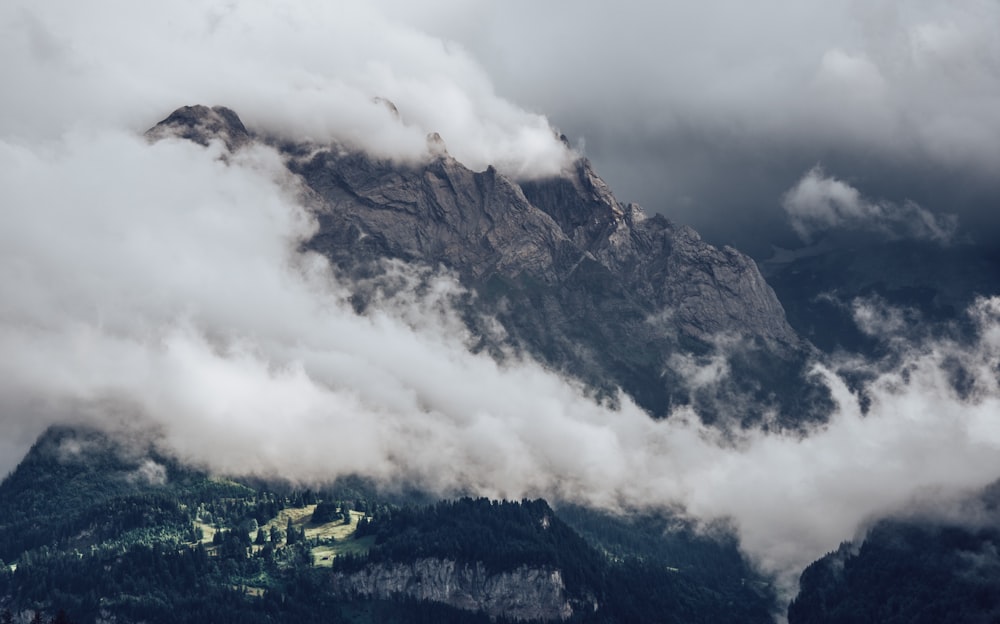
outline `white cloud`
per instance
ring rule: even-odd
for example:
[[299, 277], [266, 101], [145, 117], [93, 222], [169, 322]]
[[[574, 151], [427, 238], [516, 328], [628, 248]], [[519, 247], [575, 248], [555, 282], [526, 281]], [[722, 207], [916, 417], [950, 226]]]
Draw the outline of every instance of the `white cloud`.
[[[350, 290], [320, 258], [295, 251], [315, 226], [274, 152], [255, 147], [223, 162], [218, 144], [205, 148], [172, 139], [148, 146], [137, 133], [179, 104], [230, 104], [256, 128], [322, 140], [334, 135], [394, 156], [422, 154], [426, 131], [441, 130], [451, 153], [475, 167], [496, 160], [515, 172], [552, 170], [566, 154], [552, 142], [546, 121], [497, 97], [483, 71], [460, 49], [368, 10], [330, 2], [269, 9], [262, 4], [168, 3], [159, 5], [7, 2], [0, 12], [0, 78], [0, 332], [0, 471], [11, 468], [33, 438], [49, 423], [151, 424], [162, 430], [164, 448], [216, 470], [322, 480], [353, 471], [389, 481], [408, 479], [441, 492], [460, 490], [495, 496], [543, 495], [605, 506], [684, 506], [695, 519], [732, 518], [744, 547], [768, 570], [792, 573], [847, 538], [872, 517], [901, 508], [927, 491], [978, 488], [1000, 475], [1000, 395], [995, 374], [1000, 356], [1000, 301], [978, 302], [979, 341], [970, 346], [936, 340], [906, 355], [904, 367], [877, 375], [867, 388], [868, 412], [830, 367], [816, 367], [840, 404], [832, 421], [805, 437], [748, 431], [735, 447], [687, 411], [655, 423], [624, 396], [616, 409], [596, 403], [584, 390], [532, 361], [499, 363], [468, 351], [465, 330], [449, 306], [455, 280], [394, 264], [403, 280], [433, 281], [432, 295], [386, 294], [365, 317], [355, 314], [347, 300]], [[807, 45], [807, 69], [835, 46], [794, 28], [799, 9], [791, 9], [776, 31], [790, 33], [792, 44], [740, 24], [739, 36], [764, 40], [764, 57], [719, 74], [738, 49], [723, 45], [717, 57], [659, 67], [665, 88], [679, 117], [732, 106], [736, 128], [770, 105], [760, 85], [809, 85], [816, 72], [802, 72], [785, 44]], [[785, 198], [806, 234], [818, 227], [869, 227], [945, 239], [949, 226], [919, 206], [866, 199], [851, 185], [813, 170]], [[836, 44], [845, 56], [826, 59], [852, 81], [882, 79], [889, 99], [898, 98], [900, 69], [887, 66], [887, 55]], [[620, 101], [632, 76], [582, 64], [576, 77], [611, 81], [587, 92], [603, 105]], [[947, 63], [956, 41], [932, 30], [923, 34], [925, 63]], [[973, 381], [965, 399], [952, 390], [944, 362], [962, 361]], [[933, 121], [962, 95], [925, 95], [920, 119]], [[556, 75], [543, 59], [513, 57], [528, 81]], [[725, 374], [724, 361], [687, 363], [695, 379], [710, 382]], [[993, 112], [964, 107], [955, 116], [960, 127], [982, 122], [989, 137]], [[373, 94], [390, 98], [402, 111], [402, 123], [370, 101]], [[539, 23], [515, 14], [527, 30], [568, 28], [558, 22]], [[712, 30], [691, 30], [669, 45], [686, 46]], [[674, 89], [680, 79], [687, 85], [708, 84], [710, 95]], [[629, 20], [603, 9], [608, 26], [627, 27]], [[647, 70], [673, 56], [636, 57]], [[765, 131], [787, 111], [762, 116]], [[732, 2], [736, 17], [760, 11]], [[903, 81], [918, 92], [927, 74]], [[641, 23], [667, 42], [656, 20]], [[959, 144], [958, 161], [978, 153]], [[767, 61], [777, 55], [791, 60], [772, 69]], [[980, 44], [989, 60], [995, 37]], [[958, 20], [962, 33], [975, 24]]]
[[805, 241], [810, 241], [816, 233], [835, 229], [860, 230], [878, 232], [892, 239], [907, 238], [930, 240], [942, 243], [951, 242], [957, 226], [957, 217], [951, 214], [935, 215], [912, 201], [907, 200], [900, 204], [884, 200], [875, 200], [864, 197], [858, 190], [846, 182], [828, 175], [819, 165], [809, 170], [783, 197], [782, 205], [794, 229]]
[[863, 333], [869, 336], [884, 339], [897, 338], [908, 329], [920, 326], [920, 319], [919, 314], [916, 310], [889, 305], [884, 300], [877, 296], [858, 297], [850, 302], [850, 309], [854, 323]]
[[[357, 3], [302, 0], [275, 6], [262, 0], [236, 3], [183, 0], [153, 7], [105, 0], [85, 5], [73, 2], [35, 3], [16, 0], [0, 7], [0, 53], [10, 61], [0, 68], [5, 93], [0, 98], [0, 135], [53, 139], [74, 126], [127, 124], [140, 131], [177, 107], [190, 104], [233, 106], [252, 127], [287, 137], [328, 142], [334, 138], [364, 147], [377, 155], [406, 159], [425, 157], [427, 133], [440, 132], [454, 157], [476, 170], [493, 164], [507, 173], [526, 176], [558, 173], [570, 156], [543, 116], [527, 112], [497, 95], [485, 71], [459, 46], [427, 35], [374, 9]], [[397, 105], [402, 119], [395, 119], [374, 97], [385, 97]]]
[[799, 2], [712, 0], [696, 3], [623, 1], [610, 12], [605, 3], [593, 0], [511, 1], [501, 4], [459, 1], [394, 7], [404, 18], [428, 32], [462, 42], [486, 66], [502, 93], [547, 113], [572, 139], [586, 138], [588, 156], [620, 197], [693, 226], [712, 242], [732, 244], [765, 258], [771, 243], [790, 245], [775, 198], [803, 171], [821, 160], [847, 179], [877, 180], [880, 196], [906, 196], [924, 206], [959, 213], [963, 225], [987, 241], [995, 239], [1000, 162], [1000, 41], [993, 26], [1000, 22], [1000, 5], [992, 0], [954, 2], [912, 1], [803, 0]]
[[[1000, 46], [991, 28], [1000, 16], [1000, 7], [990, 0], [972, 0], [961, 3], [835, 0], [789, 4], [774, 0], [749, 4], [727, 0], [714, 0], [697, 4], [622, 2], [610, 13], [600, 1], [569, 2], [565, 0], [545, 3], [512, 2], [500, 8], [486, 3], [440, 2], [431, 10], [395, 7], [423, 29], [460, 40], [477, 53], [507, 93], [538, 104], [558, 118], [583, 119], [596, 132], [602, 127], [634, 136], [651, 133], [664, 139], [704, 133], [711, 138], [748, 139], [765, 148], [777, 142], [813, 144], [823, 151], [839, 146], [911, 158], [914, 150], [942, 165], [960, 164], [987, 173], [1000, 164], [1000, 155], [995, 140], [1000, 132], [1000, 107], [985, 105], [1000, 98]], [[943, 128], [937, 137], [926, 131], [948, 120], [979, 128], [983, 138], [952, 136]], [[515, 41], [504, 35], [516, 30], [522, 34]], [[614, 45], [593, 46], [598, 39]]]
[[[431, 283], [426, 297], [404, 287], [396, 295], [386, 293], [365, 316], [356, 315], [347, 300], [352, 286], [337, 279], [321, 259], [295, 251], [314, 226], [274, 153], [262, 148], [245, 150], [227, 163], [218, 158], [222, 150], [168, 139], [151, 146], [127, 132], [71, 133], [60, 140], [30, 147], [0, 141], [0, 438], [25, 442], [49, 423], [97, 422], [112, 426], [152, 425], [160, 431], [165, 450], [218, 471], [275, 475], [310, 481], [356, 472], [389, 482], [410, 481], [439, 492], [468, 492], [501, 497], [542, 496], [613, 508], [682, 506], [695, 519], [731, 518], [744, 547], [765, 569], [790, 575], [858, 530], [870, 518], [905, 507], [927, 491], [953, 492], [983, 486], [1000, 474], [1000, 394], [995, 373], [1000, 357], [1000, 300], [982, 300], [973, 311], [981, 332], [972, 347], [937, 341], [907, 355], [903, 366], [878, 375], [866, 390], [872, 402], [865, 416], [856, 397], [829, 367], [817, 367], [840, 405], [830, 422], [805, 437], [750, 431], [736, 442], [700, 425], [695, 414], [684, 410], [656, 423], [624, 396], [616, 409], [596, 403], [583, 389], [531, 361], [499, 363], [468, 351], [466, 331], [448, 304], [459, 288], [452, 279], [392, 264], [396, 284]], [[964, 400], [952, 390], [944, 362], [959, 359], [975, 380]], [[16, 456], [4, 455], [6, 469]]]

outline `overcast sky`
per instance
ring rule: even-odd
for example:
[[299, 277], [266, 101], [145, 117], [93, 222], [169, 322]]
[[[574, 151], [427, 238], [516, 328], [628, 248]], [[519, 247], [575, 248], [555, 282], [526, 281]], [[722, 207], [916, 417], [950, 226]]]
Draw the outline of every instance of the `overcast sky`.
[[[980, 300], [970, 309], [978, 334], [971, 344], [894, 342], [902, 367], [876, 370], [867, 362], [827, 363], [816, 367], [839, 403], [830, 423], [807, 437], [751, 430], [735, 445], [700, 426], [696, 415], [683, 412], [656, 423], [625, 398], [618, 409], [597, 403], [579, 386], [529, 360], [500, 366], [484, 354], [472, 355], [450, 299], [460, 288], [450, 275], [425, 275], [436, 286], [418, 297], [410, 288], [359, 317], [348, 302], [353, 285], [339, 281], [321, 258], [298, 251], [316, 227], [277, 153], [260, 145], [223, 160], [221, 148], [168, 139], [150, 146], [141, 132], [182, 104], [227, 104], [260, 133], [323, 143], [335, 140], [404, 162], [427, 157], [426, 134], [439, 131], [453, 156], [477, 170], [493, 163], [512, 177], [556, 175], [573, 155], [552, 132], [556, 127], [596, 164], [619, 196], [697, 227], [709, 238], [765, 255], [772, 240], [802, 245], [835, 228], [951, 244], [969, 233], [989, 241], [1000, 191], [1000, 4], [993, 2], [707, 2], [686, 4], [554, 2], [374, 2], [168, 2], [8, 0], [0, 5], [0, 427], [0, 476], [15, 465], [35, 436], [52, 423], [141, 424], [159, 427], [168, 451], [221, 472], [253, 472], [316, 481], [355, 471], [394, 483], [406, 478], [443, 493], [562, 497], [602, 506], [684, 506], [696, 520], [732, 519], [746, 551], [770, 571], [793, 574], [879, 515], [900, 510], [928, 492], [964, 493], [1000, 475], [999, 385], [1000, 299]], [[853, 304], [863, 332], [891, 338], [904, 314], [864, 300]], [[869, 415], [837, 373], [840, 366], [871, 371]], [[955, 396], [946, 371], [957, 360], [974, 374], [970, 396]], [[397, 264], [394, 279], [412, 280], [422, 269]], [[397, 115], [375, 97], [390, 98]]]
[[400, 3], [390, 11], [425, 31], [461, 43], [487, 70], [499, 92], [531, 110], [543, 112], [575, 142], [585, 140], [585, 151], [620, 197], [694, 226], [713, 241], [731, 241], [760, 257], [767, 238], [797, 242], [781, 208], [783, 194], [818, 164], [833, 178], [846, 181], [872, 202], [914, 203], [935, 214], [958, 214], [967, 231], [978, 231], [982, 221], [996, 227], [1000, 209], [1000, 4], [994, 0], [964, 0], [960, 2], [880, 0], [658, 2], [526, 1], [506, 2], [437, 2], [432, 10]]
[[[597, 1], [497, 2], [459, 0], [298, 3], [282, 4], [190, 0], [176, 3], [177, 9], [108, 1], [85, 7], [70, 3], [6, 2], [4, 58], [20, 60], [0, 68], [6, 87], [0, 97], [8, 112], [0, 123], [25, 132], [64, 127], [57, 120], [88, 118], [125, 120], [139, 128], [184, 103], [227, 104], [257, 126], [319, 138], [362, 138], [375, 151], [420, 150], [426, 132], [440, 131], [453, 154], [474, 168], [506, 163], [508, 173], [547, 172], [559, 166], [557, 150], [545, 137], [550, 122], [595, 162], [618, 196], [695, 227], [712, 242], [731, 242], [761, 259], [773, 241], [793, 246], [808, 238], [784, 210], [784, 195], [814, 170], [851, 187], [866, 205], [912, 206], [956, 225], [959, 239], [971, 231], [980, 243], [1000, 239], [1000, 4], [994, 0], [883, 0], [648, 2], [629, 0], [611, 6]], [[406, 132], [386, 131], [383, 110], [369, 106], [373, 94], [391, 98], [399, 106]], [[814, 197], [815, 205], [796, 208], [829, 213], [829, 198]]]

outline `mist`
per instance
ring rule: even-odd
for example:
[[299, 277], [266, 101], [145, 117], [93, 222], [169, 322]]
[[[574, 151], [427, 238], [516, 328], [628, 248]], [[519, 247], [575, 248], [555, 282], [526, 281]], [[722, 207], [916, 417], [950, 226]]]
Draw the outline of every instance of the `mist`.
[[827, 174], [819, 164], [808, 171], [783, 197], [782, 205], [793, 227], [805, 243], [811, 243], [817, 234], [833, 230], [855, 230], [876, 232], [887, 239], [906, 239], [927, 240], [943, 244], [952, 243], [959, 220], [955, 214], [935, 215], [910, 199], [901, 203], [867, 198], [848, 183]]
[[[463, 48], [419, 31], [361, 3], [304, 1], [283, 4], [279, 9], [261, 1], [235, 3], [188, 0], [150, 7], [106, 0], [84, 6], [73, 2], [35, 3], [16, 0], [0, 7], [0, 54], [16, 61], [0, 66], [0, 77], [9, 87], [0, 98], [4, 113], [0, 123], [1, 134], [30, 140], [51, 139], [77, 127], [128, 127], [141, 131], [179, 106], [195, 103], [238, 106], [241, 117], [258, 131], [280, 138], [308, 139], [324, 145], [336, 140], [382, 157], [413, 161], [426, 156], [426, 135], [438, 131], [452, 155], [474, 170], [492, 164], [507, 174], [522, 177], [557, 174], [572, 156], [544, 116], [523, 109], [497, 95], [486, 72]], [[379, 99], [391, 101], [397, 113]]]
[[797, 242], [780, 206], [780, 196], [818, 162], [866, 196], [913, 201], [932, 213], [957, 213], [965, 229], [991, 244], [1000, 228], [995, 208], [1000, 197], [1000, 43], [994, 33], [1000, 8], [993, 0], [950, 2], [883, 0], [837, 0], [796, 2], [713, 0], [698, 3], [622, 1], [611, 10], [600, 1], [509, 2], [502, 4], [442, 0], [419, 8], [382, 1], [428, 32], [459, 41], [481, 60], [502, 92], [549, 115], [573, 140], [584, 139], [587, 154], [621, 200], [636, 202], [696, 229], [713, 244], [729, 243], [759, 259], [768, 257], [773, 241], [786, 247]]
[[[679, 509], [696, 522], [731, 521], [746, 552], [768, 572], [791, 575], [880, 515], [907, 508], [915, 499], [978, 488], [1000, 476], [1000, 392], [993, 371], [1000, 357], [1000, 299], [981, 300], [972, 311], [980, 333], [973, 347], [942, 341], [906, 351], [903, 365], [877, 374], [865, 390], [868, 409], [840, 378], [836, 363], [815, 365], [839, 404], [830, 422], [804, 436], [747, 431], [736, 441], [704, 426], [691, 410], [655, 422], [624, 395], [613, 408], [594, 399], [586, 389], [527, 359], [510, 358], [504, 365], [469, 351], [471, 339], [450, 302], [462, 291], [454, 276], [396, 262], [384, 267], [393, 285], [362, 317], [349, 304], [352, 285], [338, 277], [323, 259], [298, 249], [315, 228], [298, 186], [271, 149], [256, 146], [222, 160], [223, 145], [204, 147], [172, 138], [154, 144], [128, 132], [72, 133], [56, 143], [30, 147], [2, 144], [0, 186], [4, 188], [0, 294], [0, 426], [11, 449], [4, 454], [4, 470], [11, 468], [26, 445], [50, 423], [83, 423], [111, 428], [154, 427], [164, 451], [217, 473], [285, 478], [315, 484], [348, 474], [361, 474], [387, 484], [407, 483], [444, 495], [464, 493], [506, 498], [538, 496], [610, 509]], [[953, 389], [947, 368], [958, 358], [976, 381], [964, 398]], [[870, 304], [857, 306], [859, 318], [871, 318]]]
[[[300, 250], [316, 227], [298, 180], [288, 174], [277, 152], [258, 144], [228, 155], [220, 143], [205, 147], [172, 138], [149, 144], [140, 133], [180, 104], [232, 105], [260, 133], [323, 143], [336, 140], [400, 160], [423, 158], [426, 132], [440, 131], [452, 154], [473, 168], [495, 161], [514, 177], [559, 172], [568, 153], [546, 119], [497, 96], [485, 71], [462, 49], [373, 12], [342, 5], [297, 4], [275, 16], [256, 4], [169, 4], [153, 17], [128, 4], [44, 6], [13, 2], [0, 9], [0, 51], [17, 62], [1, 64], [0, 127], [0, 475], [13, 468], [38, 434], [52, 423], [154, 428], [163, 451], [219, 474], [275, 476], [313, 484], [356, 473], [388, 485], [405, 482], [442, 495], [539, 496], [612, 510], [669, 509], [700, 523], [730, 522], [746, 554], [790, 589], [799, 570], [880, 516], [978, 489], [1000, 477], [1000, 394], [995, 373], [1000, 357], [1000, 299], [979, 299], [969, 312], [977, 328], [974, 340], [897, 341], [892, 365], [860, 361], [817, 361], [813, 372], [829, 386], [838, 407], [828, 423], [802, 434], [747, 431], [734, 438], [704, 426], [690, 409], [655, 422], [625, 395], [610, 403], [530, 359], [511, 355], [502, 364], [469, 350], [472, 340], [451, 304], [463, 290], [455, 277], [436, 268], [386, 262], [386, 278], [394, 283], [360, 316], [348, 302], [356, 286], [337, 274], [322, 257]], [[865, 217], [884, 204], [837, 178], [816, 175], [820, 189], [852, 200]], [[682, 358], [675, 362], [702, 386], [724, 378], [728, 369], [721, 357], [702, 366]], [[899, 317], [869, 301], [855, 303], [859, 324]], [[853, 389], [843, 378], [857, 369], [869, 374], [864, 389]], [[962, 393], [953, 387], [955, 361], [971, 379]], [[392, 99], [401, 113], [398, 119], [374, 96]], [[800, 168], [781, 190], [788, 190], [803, 176]]]

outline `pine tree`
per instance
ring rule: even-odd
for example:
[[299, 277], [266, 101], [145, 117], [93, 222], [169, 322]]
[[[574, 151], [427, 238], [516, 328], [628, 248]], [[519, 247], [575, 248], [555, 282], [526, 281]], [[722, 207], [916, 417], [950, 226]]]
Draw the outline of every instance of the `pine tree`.
[[72, 623], [64, 609], [60, 609], [57, 613], [55, 617], [52, 621], [52, 624], [72, 624]]

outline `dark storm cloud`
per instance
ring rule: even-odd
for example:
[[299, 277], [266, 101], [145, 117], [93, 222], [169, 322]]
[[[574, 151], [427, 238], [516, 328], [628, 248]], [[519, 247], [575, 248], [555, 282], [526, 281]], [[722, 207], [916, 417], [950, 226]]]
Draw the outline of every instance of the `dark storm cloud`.
[[701, 3], [591, 2], [438, 3], [438, 11], [412, 13], [425, 29], [462, 41], [488, 69], [502, 91], [522, 104], [545, 111], [572, 139], [585, 139], [586, 150], [619, 195], [696, 227], [711, 240], [733, 241], [759, 254], [767, 250], [766, 240], [791, 235], [780, 208], [780, 198], [814, 163], [823, 162], [831, 173], [850, 181], [866, 196], [910, 199], [933, 212], [956, 212], [972, 232], [998, 225], [1000, 153], [1000, 39], [995, 36], [1000, 4], [989, 0], [972, 0], [961, 3], [841, 0], [800, 2], [715, 0]]

